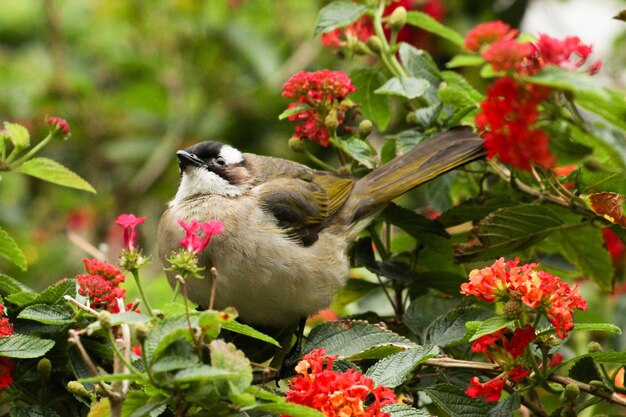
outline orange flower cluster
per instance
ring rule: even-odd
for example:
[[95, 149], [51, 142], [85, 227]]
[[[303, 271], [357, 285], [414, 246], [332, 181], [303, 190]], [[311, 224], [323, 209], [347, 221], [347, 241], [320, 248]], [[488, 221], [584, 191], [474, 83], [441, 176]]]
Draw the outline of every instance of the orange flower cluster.
[[311, 407], [321, 411], [327, 417], [388, 417], [389, 414], [381, 410], [383, 406], [394, 403], [396, 399], [395, 393], [387, 387], [379, 386], [374, 388], [372, 380], [353, 368], [343, 373], [332, 370], [333, 356], [325, 356], [325, 349], [318, 349], [304, 356], [295, 368], [298, 375], [291, 380], [289, 389], [286, 395], [287, 401], [294, 403]]

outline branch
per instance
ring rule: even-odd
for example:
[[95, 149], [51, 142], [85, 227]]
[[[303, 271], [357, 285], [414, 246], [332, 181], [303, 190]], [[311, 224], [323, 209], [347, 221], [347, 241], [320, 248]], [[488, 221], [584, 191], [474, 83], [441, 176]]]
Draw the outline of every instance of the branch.
[[558, 375], [551, 375], [548, 379], [554, 382], [556, 382], [564, 386], [571, 384], [577, 385], [581, 391], [583, 391], [612, 403], [620, 405], [626, 408], [626, 398], [621, 396], [616, 393], [604, 388], [593, 386], [576, 380], [569, 377]]

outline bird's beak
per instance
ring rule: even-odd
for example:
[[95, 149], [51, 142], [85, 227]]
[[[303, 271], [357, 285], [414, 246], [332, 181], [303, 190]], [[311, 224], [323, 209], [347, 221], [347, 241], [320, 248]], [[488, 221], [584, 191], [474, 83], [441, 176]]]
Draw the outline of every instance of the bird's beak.
[[206, 163], [195, 155], [183, 150], [176, 151], [176, 153], [181, 169], [191, 165], [192, 166], [202, 167], [206, 165]]

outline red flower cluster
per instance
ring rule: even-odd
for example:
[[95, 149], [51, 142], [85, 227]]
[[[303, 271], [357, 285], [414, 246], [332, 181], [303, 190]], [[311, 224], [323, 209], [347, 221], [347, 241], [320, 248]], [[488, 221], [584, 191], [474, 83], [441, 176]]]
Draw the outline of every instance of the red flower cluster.
[[[224, 231], [224, 226], [222, 222], [218, 221], [210, 221], [205, 223], [201, 223], [195, 220], [188, 224], [186, 224], [182, 219], [178, 219], [178, 223], [186, 232], [185, 236], [181, 239], [180, 244], [189, 251], [197, 254], [203, 251], [208, 245], [212, 236], [220, 234]], [[200, 232], [204, 233], [204, 238], [198, 233]]]
[[14, 370], [14, 365], [13, 361], [9, 358], [5, 357], [0, 357], [0, 390], [5, 388], [10, 385], [13, 381], [12, 375], [11, 375]]
[[475, 118], [477, 128], [482, 131], [488, 158], [498, 157], [502, 162], [520, 169], [529, 171], [533, 163], [547, 168], [553, 166], [556, 160], [549, 150], [549, 136], [543, 131], [533, 127], [538, 117], [538, 105], [549, 95], [549, 89], [541, 86], [530, 84], [521, 85], [509, 77], [500, 77], [495, 83], [488, 87], [487, 98], [481, 104], [481, 110]]
[[136, 229], [137, 225], [142, 224], [146, 220], [147, 216], [137, 217], [133, 214], [120, 214], [116, 220], [115, 223], [123, 227], [124, 231], [124, 245], [126, 249], [130, 251], [134, 250], [134, 246], [136, 241], [137, 236]]
[[347, 75], [341, 71], [322, 70], [315, 72], [301, 72], [294, 75], [284, 84], [282, 96], [297, 100], [289, 105], [287, 109], [302, 109], [289, 116], [287, 120], [299, 122], [294, 137], [313, 140], [324, 146], [328, 146], [330, 142], [326, 119], [331, 113], [335, 112], [336, 125], [342, 125], [345, 120], [345, 114], [349, 107], [342, 102], [355, 88]]
[[381, 410], [384, 405], [395, 403], [396, 399], [395, 393], [387, 387], [381, 386], [374, 388], [372, 380], [354, 369], [350, 369], [343, 373], [331, 370], [334, 357], [325, 356], [325, 349], [318, 349], [304, 356], [303, 360], [299, 362], [295, 369], [299, 375], [292, 379], [286, 398], [290, 402], [311, 407], [321, 411], [327, 417], [386, 417], [390, 415]]
[[[6, 317], [2, 317], [1, 319], [0, 317], [0, 337], [2, 337], [9, 336], [13, 334], [13, 324], [8, 321], [10, 320]], [[4, 315], [5, 306], [2, 304], [0, 304], [0, 316]]]
[[564, 339], [573, 327], [573, 312], [575, 308], [582, 310], [587, 310], [586, 301], [581, 297], [576, 284], [571, 287], [560, 279], [546, 272], [535, 269], [539, 264], [529, 264], [518, 266], [519, 261], [518, 257], [513, 261], [505, 262], [503, 257], [494, 262], [492, 266], [470, 272], [469, 276], [470, 282], [461, 285], [461, 293], [468, 296], [473, 295], [478, 298], [487, 301], [503, 301], [514, 300], [520, 302], [539, 313], [545, 314], [554, 327], [558, 337]]
[[69, 125], [65, 119], [58, 117], [48, 117], [47, 120], [47, 124], [49, 125], [53, 132], [59, 132], [66, 136], [70, 136], [71, 133]]
[[124, 282], [125, 278], [121, 271], [114, 266], [105, 262], [95, 259], [82, 259], [88, 274], [81, 274], [76, 276], [79, 287], [78, 293], [89, 298], [93, 308], [105, 309], [114, 313], [119, 312], [119, 308], [116, 298], [124, 298], [125, 290], [119, 287], [120, 283]]
[[[359, 19], [341, 29], [338, 28], [322, 34], [321, 37], [321, 41], [324, 46], [331, 47], [341, 47], [346, 45], [346, 41], [344, 39], [354, 38], [361, 41], [366, 42], [369, 38], [375, 34], [371, 19], [369, 16], [361, 16]], [[343, 37], [342, 34], [342, 30], [343, 28]]]
[[[586, 63], [592, 51], [591, 46], [583, 44], [578, 37], [568, 37], [561, 41], [542, 33], [535, 43], [521, 42], [517, 39], [519, 32], [501, 21], [482, 23], [468, 33], [465, 40], [465, 49], [479, 53], [497, 71], [504, 71], [510, 74], [496, 80], [495, 84], [488, 89], [486, 100], [481, 104], [481, 109], [475, 120], [477, 128], [482, 131], [489, 159], [497, 156], [502, 162], [523, 170], [529, 171], [533, 163], [547, 168], [553, 166], [556, 160], [548, 148], [549, 138], [547, 134], [534, 126], [537, 120], [539, 104], [549, 96], [550, 89], [536, 85], [523, 83], [512, 77], [536, 74], [539, 70], [548, 65], [554, 65], [569, 69], [577, 69]], [[601, 62], [597, 61], [589, 67], [588, 71], [593, 74], [599, 70]]]

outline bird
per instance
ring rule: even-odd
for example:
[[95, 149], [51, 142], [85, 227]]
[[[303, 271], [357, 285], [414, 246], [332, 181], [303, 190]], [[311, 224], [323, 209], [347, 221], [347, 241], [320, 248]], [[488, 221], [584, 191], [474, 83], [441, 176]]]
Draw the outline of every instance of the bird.
[[[336, 291], [344, 285], [349, 274], [348, 250], [357, 237], [392, 200], [423, 183], [455, 168], [484, 156], [483, 140], [467, 126], [439, 133], [405, 153], [359, 178], [314, 169], [306, 165], [285, 159], [242, 152], [230, 145], [214, 141], [205, 141], [176, 152], [181, 175], [178, 189], [159, 220], [158, 231], [159, 258], [165, 266], [168, 255], [180, 248], [179, 242], [185, 233], [177, 221], [221, 221], [225, 227], [223, 233], [212, 237], [209, 245], [198, 257], [207, 279], [187, 279], [187, 296], [201, 308], [208, 308], [211, 289], [211, 266], [216, 270], [214, 308], [235, 307], [241, 320], [253, 326], [284, 328], [298, 324], [302, 327], [305, 318], [329, 306]], [[175, 284], [175, 272], [166, 271], [171, 286]]]

